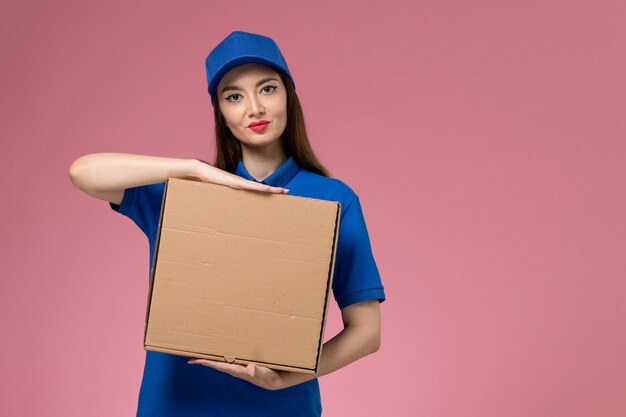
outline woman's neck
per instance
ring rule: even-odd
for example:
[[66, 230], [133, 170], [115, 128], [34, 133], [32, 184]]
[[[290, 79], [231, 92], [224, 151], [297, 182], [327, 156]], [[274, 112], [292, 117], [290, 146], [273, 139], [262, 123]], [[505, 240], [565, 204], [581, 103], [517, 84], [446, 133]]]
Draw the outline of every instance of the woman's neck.
[[262, 181], [269, 176], [281, 166], [288, 158], [279, 142], [276, 143], [280, 146], [273, 147], [273, 149], [267, 148], [260, 148], [260, 149], [245, 147], [242, 148], [242, 161], [246, 169], [250, 175], [259, 181]]

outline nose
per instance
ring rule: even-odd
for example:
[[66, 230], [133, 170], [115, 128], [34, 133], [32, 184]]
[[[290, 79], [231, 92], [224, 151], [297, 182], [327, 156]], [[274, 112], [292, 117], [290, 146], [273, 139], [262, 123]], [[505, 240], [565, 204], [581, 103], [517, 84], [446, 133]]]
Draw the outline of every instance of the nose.
[[248, 112], [251, 117], [265, 113], [265, 109], [261, 100], [257, 97], [253, 95], [251, 99], [249, 101], [249, 105]]

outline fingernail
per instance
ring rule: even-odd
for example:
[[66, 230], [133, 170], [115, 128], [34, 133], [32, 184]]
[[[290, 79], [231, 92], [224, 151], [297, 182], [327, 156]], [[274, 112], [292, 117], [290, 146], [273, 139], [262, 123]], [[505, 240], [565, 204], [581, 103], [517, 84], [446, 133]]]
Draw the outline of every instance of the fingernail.
[[190, 360], [186, 363], [191, 364], [196, 364], [196, 362], [192, 360]]

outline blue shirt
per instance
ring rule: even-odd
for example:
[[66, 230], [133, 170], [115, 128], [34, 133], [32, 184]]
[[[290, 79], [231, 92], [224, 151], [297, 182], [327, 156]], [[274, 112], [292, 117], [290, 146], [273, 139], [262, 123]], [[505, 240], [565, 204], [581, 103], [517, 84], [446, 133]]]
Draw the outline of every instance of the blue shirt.
[[[209, 367], [187, 364], [188, 358], [159, 352], [147, 351], [143, 377], [138, 402], [137, 416], [160, 416], [281, 417], [320, 417], [322, 412], [318, 378], [281, 390], [268, 390]], [[334, 298], [341, 309], [358, 302], [374, 299], [385, 301], [384, 290], [372, 252], [369, 238], [359, 198], [350, 187], [338, 179], [325, 177], [301, 168], [293, 158], [289, 157], [282, 165], [261, 183], [290, 189], [289, 195], [307, 197], [341, 202], [341, 215], [332, 287]], [[112, 209], [132, 219], [148, 238], [150, 249], [150, 266], [153, 260], [163, 194], [166, 182], [129, 188], [125, 190], [121, 205], [110, 203]], [[259, 182], [250, 175], [240, 159], [236, 168], [235, 174], [246, 179]]]

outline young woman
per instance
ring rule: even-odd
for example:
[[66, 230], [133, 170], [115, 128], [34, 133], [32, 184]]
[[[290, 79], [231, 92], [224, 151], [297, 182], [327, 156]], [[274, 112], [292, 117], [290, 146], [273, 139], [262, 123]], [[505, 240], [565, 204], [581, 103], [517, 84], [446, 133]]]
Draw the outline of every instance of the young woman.
[[359, 198], [347, 184], [331, 177], [315, 156], [309, 143], [293, 79], [279, 48], [271, 38], [246, 32], [235, 31], [222, 41], [206, 58], [208, 89], [214, 109], [216, 145], [216, 159], [212, 165], [204, 161], [118, 153], [97, 153], [78, 157], [70, 168], [70, 176], [75, 186], [91, 196], [110, 202], [110, 207], [133, 220], [148, 237], [152, 264], [165, 182], [168, 177], [195, 179], [241, 189], [281, 193], [341, 202], [341, 216], [332, 289], [343, 318], [344, 330], [323, 345], [318, 375], [275, 370], [254, 364], [246, 366], [147, 351], [137, 410], [137, 416], [261, 416], [276, 417], [321, 416], [322, 410], [317, 377], [325, 375], [379, 349], [381, 332], [379, 303], [385, 300], [384, 290], [372, 252]]

